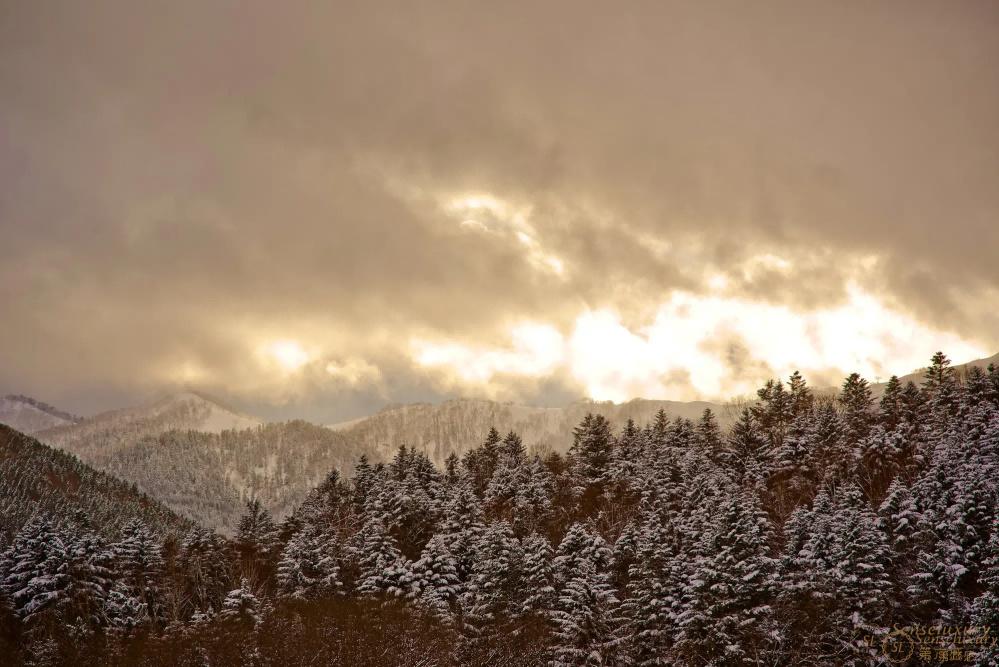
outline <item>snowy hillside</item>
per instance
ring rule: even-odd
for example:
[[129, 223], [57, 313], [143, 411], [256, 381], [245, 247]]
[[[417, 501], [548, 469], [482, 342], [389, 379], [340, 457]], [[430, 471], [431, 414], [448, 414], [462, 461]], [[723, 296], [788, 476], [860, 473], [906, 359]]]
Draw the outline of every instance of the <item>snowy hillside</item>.
[[69, 424], [37, 432], [37, 437], [48, 444], [65, 449], [87, 460], [96, 455], [111, 453], [146, 436], [154, 436], [173, 430], [215, 433], [230, 429], [246, 429], [262, 425], [261, 420], [239, 413], [220, 404], [216, 401], [192, 392], [186, 392], [167, 397], [149, 404], [102, 413], [75, 424]]
[[18, 395], [8, 395], [0, 399], [0, 424], [5, 424], [20, 432], [32, 434], [43, 430], [78, 423], [80, 418], [57, 409], [49, 405], [26, 396]]
[[90, 451], [83, 457], [86, 462], [131, 483], [180, 514], [225, 534], [232, 534], [248, 500], [256, 497], [275, 517], [282, 518], [292, 511], [331, 470], [338, 469], [349, 475], [355, 461], [363, 454], [373, 455], [339, 433], [301, 421], [270, 423], [256, 428], [212, 433], [174, 430], [140, 437], [114, 450]]
[[171, 512], [163, 505], [136, 491], [134, 487], [102, 472], [97, 471], [65, 453], [44, 445], [33, 438], [0, 424], [0, 547], [5, 546], [25, 523], [42, 512], [55, 521], [72, 521], [78, 512], [86, 515], [96, 530], [107, 535], [114, 535], [130, 520], [139, 519], [158, 536], [181, 535], [191, 528], [191, 523]]

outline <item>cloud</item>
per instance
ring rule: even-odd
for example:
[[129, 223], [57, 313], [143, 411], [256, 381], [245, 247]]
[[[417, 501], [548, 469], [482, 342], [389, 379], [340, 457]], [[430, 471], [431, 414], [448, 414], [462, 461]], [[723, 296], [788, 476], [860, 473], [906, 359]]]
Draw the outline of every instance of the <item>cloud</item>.
[[[333, 419], [385, 403], [478, 392], [542, 401], [575, 393], [699, 395], [734, 389], [781, 365], [765, 338], [708, 316], [721, 297], [746, 317], [771, 317], [808, 340], [787, 342], [821, 372], [910, 370], [903, 348], [924, 359], [931, 344], [949, 343], [951, 355], [997, 349], [999, 214], [999, 85], [994, 78], [999, 13], [990, 3], [803, 6], [793, 2], [696, 4], [509, 3], [488, 7], [439, 2], [381, 9], [364, 2], [278, 8], [271, 3], [180, 3], [157, 8], [126, 2], [9, 4], [0, 9], [0, 317], [0, 384], [86, 413], [189, 382], [228, 394], [263, 413]], [[510, 330], [524, 321], [559, 334], [563, 356], [548, 369]], [[872, 298], [903, 333], [848, 328], [833, 337], [848, 354], [814, 342], [866, 312], [857, 294]], [[412, 341], [445, 347], [470, 378], [413, 357]], [[294, 341], [308, 358], [269, 366], [259, 349], [276, 341]], [[683, 346], [697, 362], [660, 363], [660, 340]], [[714, 328], [704, 335], [675, 310], [680, 296]], [[603, 330], [622, 351], [591, 350], [580, 331]]]

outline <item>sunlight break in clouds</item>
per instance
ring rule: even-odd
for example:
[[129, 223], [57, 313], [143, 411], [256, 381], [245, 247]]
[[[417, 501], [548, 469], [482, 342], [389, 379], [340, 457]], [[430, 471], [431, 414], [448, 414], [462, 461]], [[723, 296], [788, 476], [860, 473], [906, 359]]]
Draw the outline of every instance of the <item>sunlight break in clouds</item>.
[[266, 359], [277, 366], [285, 373], [293, 373], [301, 368], [310, 361], [311, 356], [302, 346], [299, 342], [288, 339], [283, 339], [267, 343], [263, 349], [263, 354]]
[[500, 375], [536, 377], [562, 371], [574, 380], [588, 397], [598, 400], [625, 401], [634, 397], [677, 400], [722, 399], [750, 393], [771, 376], [786, 376], [798, 368], [816, 383], [835, 383], [854, 370], [873, 380], [895, 374], [904, 374], [924, 365], [934, 350], [944, 349], [957, 361], [984, 356], [985, 349], [949, 333], [936, 331], [906, 315], [893, 310], [852, 284], [846, 302], [836, 307], [797, 313], [790, 308], [723, 296], [701, 296], [679, 291], [660, 307], [652, 323], [635, 331], [629, 330], [612, 310], [590, 310], [578, 315], [570, 335], [564, 338], [554, 328], [538, 324], [514, 329], [510, 348], [477, 348], [454, 342], [416, 342], [414, 358], [420, 366], [441, 368], [453, 381], [492, 394], [499, 392]]
[[448, 342], [436, 343], [420, 339], [412, 341], [413, 358], [421, 366], [442, 368], [452, 374], [459, 383], [481, 387], [487, 390], [494, 377], [505, 374], [536, 378], [552, 374], [563, 362], [565, 347], [563, 336], [552, 326], [531, 323], [516, 325], [511, 331], [511, 346], [505, 349], [480, 347]]
[[489, 194], [466, 194], [447, 199], [443, 207], [450, 216], [460, 219], [460, 226], [465, 229], [482, 233], [490, 233], [515, 240], [525, 249], [528, 260], [535, 268], [552, 273], [560, 277], [565, 277], [565, 264], [561, 258], [544, 250], [538, 240], [536, 231], [528, 221], [531, 211], [530, 207], [517, 208], [509, 203]]

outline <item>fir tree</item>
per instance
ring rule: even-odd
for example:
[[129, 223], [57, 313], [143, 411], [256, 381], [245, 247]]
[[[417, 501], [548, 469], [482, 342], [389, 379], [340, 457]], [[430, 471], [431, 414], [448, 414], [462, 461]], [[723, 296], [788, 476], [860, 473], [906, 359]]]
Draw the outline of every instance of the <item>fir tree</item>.
[[683, 588], [682, 609], [676, 621], [679, 629], [675, 651], [691, 664], [739, 665], [759, 664], [767, 651], [766, 640], [772, 628], [773, 562], [768, 555], [770, 537], [767, 519], [753, 497], [735, 495], [724, 503], [714, 527], [704, 534], [699, 550], [700, 554], [692, 565], [692, 575]]
[[556, 667], [592, 666], [613, 664], [619, 643], [615, 636], [618, 616], [618, 600], [605, 573], [600, 573], [589, 560], [583, 560], [558, 597], [558, 605], [553, 615], [554, 631], [552, 653]]
[[521, 615], [539, 617], [543, 619], [551, 619], [557, 598], [555, 587], [554, 551], [548, 538], [533, 532], [522, 540], [523, 560], [521, 581], [524, 595], [520, 610]]
[[358, 572], [356, 590], [361, 597], [399, 597], [407, 594], [408, 568], [405, 559], [398, 549], [392, 536], [379, 519], [370, 519], [353, 538], [350, 550], [358, 566]]
[[291, 538], [286, 545], [277, 566], [277, 583], [279, 592], [288, 596], [301, 599], [315, 599], [341, 593], [342, 587], [338, 557], [340, 548], [335, 535], [322, 533], [314, 525], [309, 525]]

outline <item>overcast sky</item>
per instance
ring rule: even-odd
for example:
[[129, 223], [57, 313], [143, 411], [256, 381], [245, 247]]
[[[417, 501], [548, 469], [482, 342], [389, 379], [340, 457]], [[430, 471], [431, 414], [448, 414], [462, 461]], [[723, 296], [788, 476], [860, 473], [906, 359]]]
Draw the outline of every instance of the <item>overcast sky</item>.
[[332, 421], [364, 414], [389, 403], [471, 395], [557, 406], [575, 398], [721, 398], [750, 391], [765, 378], [801, 368], [815, 384], [833, 383], [854, 369], [874, 378], [911, 371], [941, 347], [958, 362], [999, 352], [999, 5], [993, 2], [433, 2], [20, 2], [0, 1], [0, 392], [27, 393], [73, 411], [91, 413], [189, 386], [217, 393], [260, 415]]

